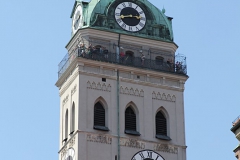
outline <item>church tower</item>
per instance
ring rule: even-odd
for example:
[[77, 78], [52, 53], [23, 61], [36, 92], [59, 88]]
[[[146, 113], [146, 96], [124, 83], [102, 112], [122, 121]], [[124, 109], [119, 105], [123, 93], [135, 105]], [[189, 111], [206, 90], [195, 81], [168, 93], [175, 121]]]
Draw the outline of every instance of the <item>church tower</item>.
[[88, 2], [76, 0], [71, 13], [72, 25], [71, 39], [66, 46], [68, 52], [59, 65], [58, 78], [56, 85], [59, 89], [60, 101], [60, 125], [59, 148], [59, 160], [174, 160], [186, 160], [185, 126], [184, 117], [184, 84], [188, 78], [187, 74], [186, 57], [176, 53], [178, 46], [174, 43], [172, 25], [172, 18], [165, 15], [165, 9], [160, 10], [147, 0], [92, 0]]
[[[240, 142], [240, 116], [239, 116], [232, 122], [232, 126], [231, 130], [235, 135], [239, 142]], [[237, 160], [240, 160], [240, 144], [238, 144], [238, 145], [233, 151], [235, 154], [235, 158], [236, 156]]]

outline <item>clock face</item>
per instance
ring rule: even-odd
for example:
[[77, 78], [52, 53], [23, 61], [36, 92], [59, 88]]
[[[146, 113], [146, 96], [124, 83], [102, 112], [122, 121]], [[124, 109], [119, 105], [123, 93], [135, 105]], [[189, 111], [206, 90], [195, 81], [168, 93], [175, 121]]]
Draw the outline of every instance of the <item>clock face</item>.
[[82, 21], [83, 17], [82, 19], [83, 15], [82, 14], [82, 9], [81, 5], [78, 5], [75, 11], [72, 22], [72, 28], [73, 34], [80, 28], [81, 28], [83, 24]]
[[71, 149], [68, 149], [67, 154], [66, 152], [65, 159], [63, 160], [75, 160], [75, 152], [73, 148], [69, 148]]
[[115, 18], [120, 27], [127, 31], [134, 32], [141, 31], [139, 30], [143, 29], [146, 23], [146, 17], [144, 12], [141, 7], [134, 3], [130, 2], [121, 2], [115, 9]]
[[156, 152], [151, 150], [142, 150], [144, 151], [139, 151], [139, 152], [135, 154], [131, 160], [164, 160], [162, 156]]

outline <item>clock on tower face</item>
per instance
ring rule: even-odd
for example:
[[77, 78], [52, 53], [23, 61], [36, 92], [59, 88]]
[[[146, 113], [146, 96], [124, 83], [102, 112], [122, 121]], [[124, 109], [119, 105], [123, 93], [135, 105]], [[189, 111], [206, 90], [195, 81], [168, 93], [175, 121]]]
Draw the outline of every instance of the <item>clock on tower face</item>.
[[119, 26], [125, 30], [131, 32], [137, 32], [143, 29], [146, 23], [146, 16], [144, 12], [141, 7], [136, 4], [132, 2], [123, 2], [119, 4], [118, 5], [115, 9], [115, 18]]
[[78, 29], [82, 27], [83, 23], [82, 22], [83, 17], [82, 12], [82, 6], [80, 5], [78, 5], [73, 16], [72, 25], [72, 30], [74, 34]]
[[154, 151], [150, 150], [142, 150], [144, 151], [140, 151], [135, 154], [132, 158], [131, 160], [164, 160], [164, 159], [161, 155]]
[[64, 158], [64, 160], [75, 160], [75, 152], [73, 148], [72, 148], [68, 149], [68, 150]]

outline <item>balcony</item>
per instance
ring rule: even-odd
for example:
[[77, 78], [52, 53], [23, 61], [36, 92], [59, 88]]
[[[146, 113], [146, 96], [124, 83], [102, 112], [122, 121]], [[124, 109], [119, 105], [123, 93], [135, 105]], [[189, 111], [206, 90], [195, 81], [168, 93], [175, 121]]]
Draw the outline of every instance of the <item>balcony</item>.
[[240, 114], [232, 123], [233, 127], [234, 126], [238, 124], [239, 121], [240, 123]]
[[232, 122], [233, 128], [232, 126], [231, 131], [235, 134], [237, 139], [240, 141], [240, 115]]
[[[187, 72], [186, 57], [180, 54], [173, 57], [172, 55], [161, 53], [162, 52], [157, 53], [150, 50], [143, 50], [127, 46], [119, 47], [115, 45], [109, 46], [106, 50], [106, 47], [101, 48], [102, 45], [97, 44], [93, 48], [91, 44], [88, 48], [84, 47], [79, 47], [75, 49], [71, 54], [67, 53], [59, 64], [58, 67], [58, 77], [59, 79], [62, 75], [70, 65], [73, 60], [77, 58], [83, 58], [87, 60], [92, 60], [101, 62], [117, 64], [132, 67], [151, 70], [187, 76]], [[124, 48], [125, 52], [122, 51]]]

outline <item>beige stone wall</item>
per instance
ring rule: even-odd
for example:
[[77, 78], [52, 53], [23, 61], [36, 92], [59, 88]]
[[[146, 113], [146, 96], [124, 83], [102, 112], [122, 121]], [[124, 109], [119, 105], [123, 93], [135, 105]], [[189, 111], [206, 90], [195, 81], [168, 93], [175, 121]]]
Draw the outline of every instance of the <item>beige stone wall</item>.
[[[89, 60], [82, 58], [76, 58], [60, 78], [56, 84], [59, 88], [60, 100], [60, 115], [59, 160], [63, 160], [68, 148], [73, 148], [75, 151], [75, 160], [114, 159], [117, 154], [117, 76], [117, 69], [120, 73], [120, 84], [119, 94], [120, 104], [119, 108], [120, 114], [120, 151], [122, 160], [131, 159], [134, 154], [141, 150], [148, 149], [156, 151], [166, 160], [186, 160], [185, 128], [184, 119], [184, 84], [188, 77], [178, 75], [135, 68], [96, 61]], [[129, 135], [124, 133], [124, 116], [125, 110], [129, 103], [133, 105], [137, 116], [137, 129], [141, 135], [137, 136]], [[101, 131], [93, 129], [93, 122], [94, 104], [99, 100], [103, 103], [106, 111], [106, 125], [110, 131]], [[160, 140], [155, 138], [155, 116], [158, 110], [162, 110], [166, 116], [167, 120], [168, 136], [173, 140], [169, 141]], [[71, 109], [73, 102], [75, 103], [75, 126], [76, 130], [73, 135], [68, 135], [68, 142], [61, 142], [64, 138], [65, 120], [65, 114], [67, 109], [69, 113], [69, 119], [71, 119]], [[171, 43], [150, 41], [145, 39], [134, 39], [137, 44], [152, 47], [157, 45], [160, 48], [167, 50], [171, 53], [175, 53], [176, 49], [176, 45]], [[67, 46], [69, 51], [73, 48], [78, 38], [74, 37]], [[108, 34], [109, 41], [116, 41], [117, 37], [116, 34]], [[123, 36], [124, 42], [133, 42], [132, 38], [128, 36]], [[87, 32], [77, 33], [78, 36], [89, 36], [90, 32], [86, 31]], [[70, 133], [71, 120], [68, 120], [68, 132]], [[101, 36], [102, 32], [100, 30], [96, 36]], [[106, 78], [106, 82], [102, 82], [102, 78]]]

